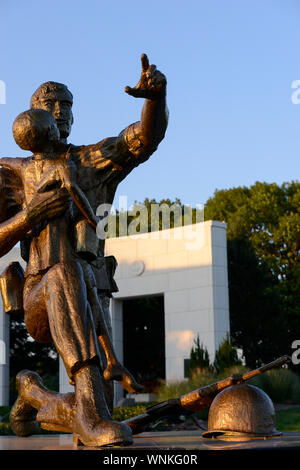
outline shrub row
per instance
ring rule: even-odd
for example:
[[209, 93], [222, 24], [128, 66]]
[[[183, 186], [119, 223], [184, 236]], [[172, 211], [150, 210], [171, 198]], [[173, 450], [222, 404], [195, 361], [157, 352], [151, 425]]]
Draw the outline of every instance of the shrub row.
[[[266, 392], [270, 397], [274, 403], [292, 403], [296, 404], [300, 403], [300, 379], [298, 374], [290, 370], [281, 368], [268, 371], [250, 380], [248, 383], [257, 386]], [[219, 374], [214, 373], [207, 369], [199, 369], [195, 370], [189, 379], [168, 384], [161, 384], [156, 391], [158, 398], [158, 402], [172, 398], [176, 398], [189, 392], [221, 380], [226, 377], [238, 373], [243, 374], [248, 370], [243, 366], [235, 366], [225, 370]]]

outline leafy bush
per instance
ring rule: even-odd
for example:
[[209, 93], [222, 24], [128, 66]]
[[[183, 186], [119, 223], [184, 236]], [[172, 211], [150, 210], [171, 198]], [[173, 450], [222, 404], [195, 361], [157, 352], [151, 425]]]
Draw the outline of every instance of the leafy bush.
[[13, 435], [13, 433], [12, 431], [9, 423], [0, 423], [0, 435]]
[[300, 403], [300, 379], [298, 375], [290, 370], [286, 369], [273, 369], [262, 374], [250, 380], [249, 383], [256, 386], [260, 388], [264, 391], [269, 395], [273, 402], [278, 403]]
[[211, 371], [207, 369], [195, 369], [192, 371], [188, 380], [173, 382], [169, 384], [165, 384], [158, 387], [156, 391], [158, 397], [158, 401], [162, 401], [167, 400], [171, 398], [176, 398], [197, 389], [215, 382], [216, 380], [216, 375]]
[[[274, 369], [255, 377], [247, 382], [260, 388], [268, 394], [274, 403], [300, 403], [300, 378], [296, 373], [286, 369]], [[246, 366], [237, 365], [226, 369], [218, 374], [207, 370], [202, 370], [194, 371], [188, 380], [180, 381], [161, 386], [157, 389], [158, 401], [162, 401], [172, 398], [176, 398], [197, 389], [221, 380], [234, 374], [243, 374], [249, 370]]]
[[241, 365], [233, 365], [235, 366], [228, 367], [218, 373], [218, 375], [216, 372], [216, 378], [218, 381], [224, 379], [233, 375], [238, 374], [242, 375], [249, 371], [249, 368], [245, 366]]
[[145, 413], [146, 409], [154, 403], [150, 403], [148, 404], [141, 404], [132, 406], [122, 407], [115, 408], [113, 411], [113, 418], [118, 421], [123, 421], [138, 415], [141, 414]]

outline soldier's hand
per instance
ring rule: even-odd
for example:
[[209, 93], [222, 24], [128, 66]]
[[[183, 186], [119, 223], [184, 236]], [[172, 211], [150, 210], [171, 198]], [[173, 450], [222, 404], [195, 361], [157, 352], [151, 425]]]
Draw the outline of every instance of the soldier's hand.
[[134, 97], [152, 99], [154, 100], [163, 98], [166, 93], [166, 78], [161, 72], [157, 70], [155, 65], [149, 65], [148, 58], [146, 54], [142, 54], [141, 59], [142, 67], [142, 71], [140, 79], [136, 86], [134, 88], [128, 87], [130, 86], [125, 87], [125, 92]]
[[70, 206], [71, 200], [69, 194], [65, 188], [56, 189], [43, 193], [36, 193], [26, 208], [26, 215], [28, 223], [33, 227], [34, 226], [45, 220], [54, 218], [63, 215]]

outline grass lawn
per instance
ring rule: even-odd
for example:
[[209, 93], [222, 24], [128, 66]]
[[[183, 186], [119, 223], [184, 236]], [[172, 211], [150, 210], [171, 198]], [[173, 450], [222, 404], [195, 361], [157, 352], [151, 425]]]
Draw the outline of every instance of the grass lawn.
[[300, 407], [296, 407], [298, 408], [292, 408], [285, 410], [277, 410], [276, 413], [276, 426], [279, 431], [286, 432], [300, 432]]

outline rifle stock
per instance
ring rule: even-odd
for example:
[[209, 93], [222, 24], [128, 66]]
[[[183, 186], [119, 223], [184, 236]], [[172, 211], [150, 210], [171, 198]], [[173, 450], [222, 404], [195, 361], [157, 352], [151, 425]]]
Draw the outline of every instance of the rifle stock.
[[185, 411], [194, 412], [209, 408], [213, 400], [217, 394], [229, 386], [242, 383], [250, 379], [275, 367], [278, 367], [284, 364], [290, 360], [289, 356], [285, 355], [261, 367], [246, 373], [242, 375], [238, 374], [232, 376], [215, 383], [202, 387], [180, 397], [175, 399], [171, 399], [157, 404], [148, 408], [145, 413], [134, 417], [124, 421], [132, 430], [133, 434], [137, 434], [143, 431], [146, 425], [161, 417], [165, 417], [171, 414], [179, 414]]

